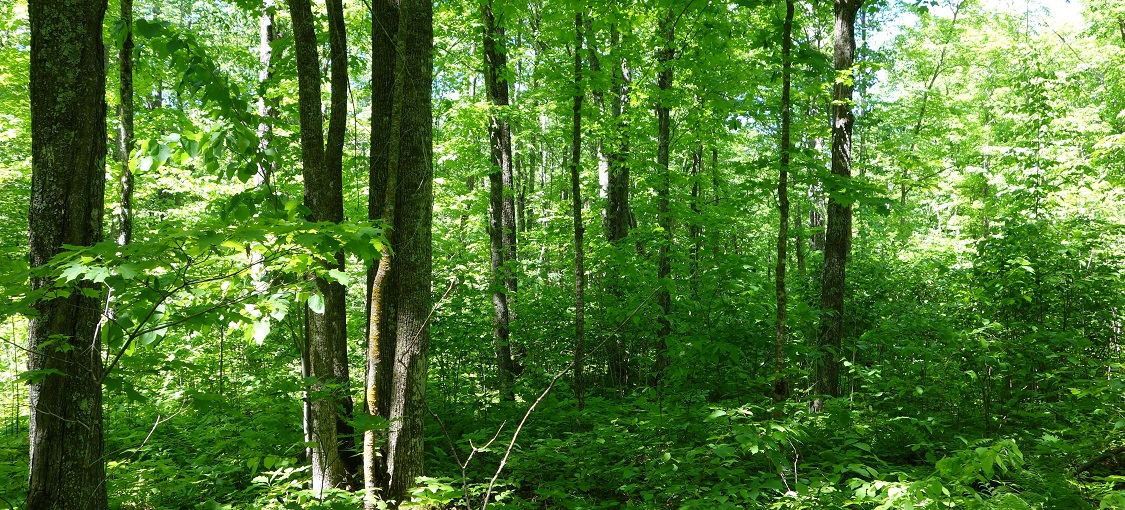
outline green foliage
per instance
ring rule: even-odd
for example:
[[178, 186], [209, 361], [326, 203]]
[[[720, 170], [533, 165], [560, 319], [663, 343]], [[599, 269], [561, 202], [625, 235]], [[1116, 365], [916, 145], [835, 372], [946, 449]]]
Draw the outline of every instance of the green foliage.
[[[1121, 0], [1088, 0], [1086, 28], [1059, 25], [1030, 8], [1015, 14], [966, 2], [873, 3], [864, 10], [856, 68], [837, 75], [831, 68], [831, 2], [797, 3], [792, 114], [797, 137], [789, 190], [794, 212], [788, 276], [789, 318], [785, 367], [791, 399], [772, 403], [777, 134], [780, 109], [780, 5], [754, 1], [583, 4], [601, 70], [586, 64], [582, 178], [586, 223], [586, 408], [578, 411], [570, 377], [560, 378], [513, 440], [515, 424], [573, 355], [573, 229], [563, 150], [569, 138], [574, 3], [493, 4], [506, 31], [513, 105], [493, 112], [482, 99], [479, 3], [456, 0], [435, 4], [434, 289], [427, 407], [426, 472], [412, 493], [414, 505], [440, 508], [500, 508], [862, 508], [1125, 508], [1125, 386], [1121, 310], [1125, 308], [1125, 172], [1125, 85]], [[299, 406], [310, 384], [298, 370], [305, 316], [325, 306], [310, 276], [321, 276], [347, 286], [351, 389], [364, 377], [366, 266], [385, 248], [384, 225], [367, 219], [367, 156], [370, 134], [370, 20], [362, 2], [346, 6], [353, 78], [344, 177], [346, 223], [310, 224], [300, 200], [294, 66], [284, 9], [271, 8], [283, 36], [272, 44], [272, 75], [259, 80], [257, 3], [177, 1], [136, 4], [137, 146], [128, 163], [137, 177], [136, 243], [70, 247], [37, 273], [53, 283], [32, 293], [27, 287], [26, 234], [31, 148], [27, 94], [30, 33], [23, 3], [0, 6], [0, 281], [5, 298], [0, 309], [0, 506], [20, 507], [27, 475], [27, 383], [59, 374], [26, 370], [23, 340], [31, 301], [81, 291], [108, 304], [103, 326], [108, 489], [114, 508], [357, 508], [366, 494], [333, 489], [319, 501], [311, 491]], [[512, 122], [515, 148], [519, 291], [513, 293], [512, 346], [520, 368], [512, 403], [497, 393], [487, 230], [488, 118], [495, 113]], [[826, 196], [856, 208], [841, 353], [843, 395], [813, 413], [807, 403], [820, 327], [820, 253], [813, 249]], [[655, 122], [658, 22], [669, 8], [677, 15], [673, 87], [659, 98], [672, 107], [672, 277], [656, 280], [659, 242]], [[827, 174], [829, 86], [839, 77], [856, 85], [855, 178], [843, 182]], [[605, 242], [600, 174], [607, 148], [620, 150], [631, 175], [630, 206], [635, 225], [619, 246]], [[607, 348], [617, 341], [628, 352], [629, 385], [610, 385]], [[664, 288], [672, 295], [671, 334], [662, 339], [654, 290]], [[393, 424], [361, 413], [347, 420], [357, 431], [389, 429]], [[621, 61], [629, 79], [620, 117], [611, 109]], [[249, 182], [261, 165], [278, 169], [266, 190]], [[107, 18], [107, 48], [121, 44], [123, 23]], [[661, 339], [670, 364], [657, 382], [652, 371]], [[325, 261], [343, 249], [347, 268], [326, 270]], [[273, 105], [277, 116], [258, 115], [259, 97]], [[79, 349], [71, 339], [57, 338], [47, 348]], [[106, 210], [121, 206], [110, 191]]]

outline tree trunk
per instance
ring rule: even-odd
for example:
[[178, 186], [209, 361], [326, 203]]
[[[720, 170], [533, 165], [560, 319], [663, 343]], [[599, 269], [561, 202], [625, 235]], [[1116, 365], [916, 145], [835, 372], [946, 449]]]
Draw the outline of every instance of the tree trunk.
[[[372, 133], [385, 133], [389, 136], [372, 137], [370, 151], [369, 192], [368, 214], [371, 221], [382, 220], [388, 228], [394, 225], [395, 177], [390, 174], [392, 157], [397, 160], [398, 137], [392, 134], [396, 62], [397, 58], [396, 43], [399, 21], [398, 3], [391, 0], [373, 0], [372, 5]], [[387, 319], [393, 317], [394, 309], [389, 302], [391, 255], [389, 248], [385, 248], [378, 262], [371, 264], [368, 270], [367, 335], [364, 403], [366, 412], [372, 416], [387, 416], [380, 404], [388, 399], [381, 367], [384, 348], [393, 356], [393, 321]], [[386, 466], [375, 447], [385, 435], [380, 436], [375, 430], [365, 430], [363, 444], [364, 489], [375, 491], [385, 486]], [[374, 495], [367, 499], [366, 509], [375, 509]], [[393, 243], [394, 231], [387, 231], [386, 238]]]
[[585, 383], [584, 376], [585, 339], [584, 334], [584, 293], [585, 283], [584, 260], [584, 224], [582, 218], [582, 206], [580, 172], [581, 142], [581, 109], [584, 97], [584, 86], [582, 82], [582, 63], [581, 54], [583, 43], [583, 17], [580, 11], [575, 14], [574, 91], [572, 113], [571, 150], [569, 166], [571, 182], [571, 193], [574, 228], [575, 296], [575, 336], [574, 359], [574, 383], [577, 402], [580, 410], [584, 408]]
[[[841, 349], [844, 303], [846, 258], [850, 249], [852, 214], [851, 206], [842, 204], [830, 192], [827, 209], [827, 226], [824, 251], [825, 255], [822, 283], [821, 309], [823, 313], [819, 338], [814, 392], [819, 395], [839, 396], [839, 356]], [[852, 134], [854, 119], [851, 108], [853, 86], [850, 79], [840, 79], [843, 74], [851, 71], [854, 62], [855, 44], [855, 17], [863, 0], [835, 0], [835, 22], [834, 65], [837, 75], [833, 90], [832, 143], [832, 173], [845, 182], [850, 181]]]
[[[625, 240], [632, 225], [632, 214], [629, 205], [630, 180], [628, 162], [629, 140], [625, 115], [625, 108], [629, 101], [629, 75], [626, 61], [620, 51], [622, 35], [616, 24], [611, 24], [609, 56], [612, 65], [608, 106], [611, 126], [606, 131], [606, 137], [601, 143], [599, 157], [605, 158], [606, 170], [606, 201], [605, 222], [606, 238], [618, 253], [617, 260], [622, 260], [626, 252]], [[622, 387], [628, 384], [630, 369], [626, 337], [619, 332], [614, 332], [607, 342], [609, 377], [611, 384]], [[625, 284], [623, 280], [621, 262], [616, 262], [609, 269], [607, 291], [618, 304], [624, 302]], [[590, 46], [590, 55], [597, 52]]]
[[778, 186], [779, 223], [775, 280], [776, 307], [773, 398], [776, 403], [786, 400], [789, 395], [789, 383], [783, 372], [786, 364], [787, 318], [786, 264], [790, 207], [788, 195], [788, 173], [790, 164], [791, 96], [791, 76], [792, 26], [794, 14], [794, 0], [786, 0], [786, 16], [783, 24], [782, 43], [782, 93], [780, 141], [780, 158]]
[[133, 51], [134, 45], [132, 34], [132, 0], [120, 0], [120, 16], [125, 32], [125, 37], [121, 48], [118, 53], [119, 59], [119, 128], [118, 137], [121, 172], [118, 179], [118, 187], [120, 202], [116, 214], [116, 240], [119, 245], [126, 245], [132, 241], [133, 231], [133, 211], [134, 177], [129, 165], [131, 153], [135, 146], [134, 123]]
[[[260, 12], [259, 29], [259, 82], [265, 91], [265, 84], [272, 76], [272, 48], [271, 43], [277, 39], [277, 34], [273, 11], [273, 0], [266, 0]], [[263, 121], [267, 118], [272, 119], [277, 117], [276, 106], [276, 100], [269, 98], [264, 94], [259, 98], [258, 109], [258, 115], [264, 120], [258, 125], [259, 149], [260, 155], [268, 149], [272, 135], [272, 129], [270, 123]], [[255, 178], [255, 186], [265, 191], [269, 189], [272, 176], [276, 169], [276, 159], [259, 161]]]
[[672, 219], [670, 209], [670, 198], [671, 174], [669, 163], [671, 124], [670, 117], [669, 96], [673, 77], [671, 63], [674, 53], [674, 22], [672, 10], [668, 10], [661, 22], [658, 29], [663, 39], [663, 46], [657, 55], [658, 67], [657, 77], [659, 90], [656, 110], [658, 123], [657, 142], [657, 166], [662, 175], [657, 193], [658, 222], [662, 230], [662, 238], [658, 249], [657, 276], [660, 285], [656, 296], [660, 311], [656, 347], [656, 359], [654, 367], [654, 377], [659, 381], [668, 365], [667, 352], [667, 338], [671, 332], [670, 314], [671, 310], [671, 296], [667, 279], [670, 275], [670, 252], [672, 241]]
[[691, 240], [689, 258], [691, 264], [690, 273], [692, 299], [699, 299], [701, 280], [701, 261], [703, 242], [703, 220], [700, 202], [702, 193], [701, 178], [703, 167], [703, 144], [699, 143], [691, 158], [691, 202], [692, 218], [689, 228], [689, 235]]
[[[364, 461], [366, 484], [377, 484], [384, 499], [391, 501], [394, 507], [406, 500], [416, 477], [422, 475], [426, 379], [428, 363], [429, 319], [432, 308], [431, 284], [432, 276], [432, 106], [431, 97], [433, 54], [432, 3], [419, 0], [404, 0], [396, 14], [392, 3], [379, 4], [374, 13], [376, 27], [395, 25], [395, 71], [393, 76], [379, 75], [375, 87], [376, 96], [386, 99], [384, 86], [394, 80], [391, 99], [389, 141], [385, 149], [385, 168], [377, 168], [373, 158], [372, 183], [384, 185], [383, 217], [391, 223], [395, 254], [392, 267], [389, 252], [384, 252], [372, 286], [370, 335], [368, 346], [368, 410], [389, 421], [378, 460], [374, 447], [376, 443], [373, 431], [365, 433]], [[377, 29], [374, 44], [376, 51], [390, 40], [379, 40], [392, 34]], [[373, 116], [373, 126], [381, 120], [383, 109]]]
[[[607, 155], [609, 170], [608, 180], [607, 213], [608, 222], [607, 240], [613, 243], [617, 243], [626, 237], [632, 225], [632, 214], [629, 204], [629, 192], [630, 186], [628, 162], [629, 140], [625, 115], [625, 107], [629, 102], [629, 87], [630, 81], [626, 60], [618, 55], [611, 59], [614, 66], [611, 84], [610, 111], [613, 127], [609, 131]], [[615, 24], [610, 26], [611, 48], [616, 49], [621, 46], [621, 32]]]
[[515, 219], [511, 134], [509, 122], [504, 118], [504, 110], [509, 104], [509, 87], [505, 74], [507, 70], [507, 54], [504, 45], [504, 28], [496, 20], [491, 0], [487, 0], [481, 6], [484, 25], [485, 86], [488, 99], [492, 107], [490, 118], [490, 155], [493, 168], [489, 176], [490, 188], [489, 226], [491, 271], [493, 276], [492, 297], [495, 313], [494, 347], [497, 363], [501, 399], [514, 400], [512, 384], [516, 370], [512, 357], [510, 324], [512, 312], [509, 301], [516, 290], [517, 282], [513, 266], [516, 260], [515, 239], [516, 228]]
[[[340, 222], [343, 218], [342, 175], [342, 151], [347, 110], [347, 64], [342, 5], [338, 0], [328, 0], [332, 95], [326, 148], [321, 110], [320, 73], [313, 13], [309, 0], [289, 0], [297, 62], [301, 138], [305, 204], [311, 212], [308, 220], [316, 222]], [[347, 389], [348, 375], [347, 361], [345, 288], [340, 282], [323, 277], [315, 277], [316, 291], [323, 296], [323, 310], [307, 309], [306, 347], [308, 354], [310, 376], [316, 379], [309, 391], [313, 393], [309, 400], [309, 428], [314, 444], [311, 461], [313, 490], [320, 497], [327, 488], [346, 486], [350, 477], [348, 466], [352, 457], [347, 447], [347, 437], [350, 433], [346, 426], [341, 427], [351, 407]], [[344, 254], [338, 251], [325, 261], [326, 269], [344, 270]]]
[[[66, 245], [88, 246], [101, 241], [105, 186], [106, 130], [106, 82], [102, 28], [107, 4], [103, 1], [59, 2], [48, 0], [32, 0], [28, 6], [31, 31], [30, 80], [32, 151], [32, 179], [29, 216], [29, 249], [31, 269], [43, 266]], [[30, 384], [29, 468], [27, 509], [94, 510], [107, 508], [102, 409], [102, 364], [100, 336], [95, 333], [102, 311], [102, 300], [75, 291], [69, 296], [38, 301], [34, 306], [38, 314], [29, 321], [28, 369], [45, 375]], [[52, 286], [52, 278], [34, 275], [30, 283], [33, 290]], [[96, 295], [101, 293], [101, 286], [84, 285]]]

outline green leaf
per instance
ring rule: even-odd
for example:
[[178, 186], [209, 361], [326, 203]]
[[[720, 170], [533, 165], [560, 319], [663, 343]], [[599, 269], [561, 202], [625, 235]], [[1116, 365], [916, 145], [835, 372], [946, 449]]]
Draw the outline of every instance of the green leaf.
[[36, 384], [41, 382], [49, 376], [54, 375], [66, 376], [66, 374], [56, 369], [44, 369], [40, 370], [30, 370], [22, 372], [18, 375], [17, 379], [24, 381], [25, 384]]
[[254, 322], [252, 338], [253, 342], [258, 345], [262, 345], [271, 330], [271, 326], [270, 321], [266, 320]]
[[328, 272], [329, 277], [341, 284], [346, 286], [350, 284], [350, 279], [349, 275], [345, 272], [337, 269], [330, 269]]
[[76, 263], [66, 267], [61, 273], [60, 276], [66, 279], [67, 283], [73, 281], [81, 276], [87, 269], [87, 267], [81, 264]]
[[324, 314], [324, 299], [322, 295], [318, 293], [313, 293], [315, 294], [310, 295], [307, 302], [309, 308], [313, 313], [320, 314]]

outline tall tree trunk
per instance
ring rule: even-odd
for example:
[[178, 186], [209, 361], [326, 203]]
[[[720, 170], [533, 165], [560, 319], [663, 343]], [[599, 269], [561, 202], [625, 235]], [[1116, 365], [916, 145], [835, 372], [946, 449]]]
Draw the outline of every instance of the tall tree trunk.
[[[264, 87], [272, 76], [272, 43], [278, 38], [274, 17], [274, 0], [266, 0], [260, 12], [259, 27], [259, 83]], [[264, 119], [259, 123], [257, 132], [259, 139], [259, 153], [264, 153], [269, 146], [272, 136], [272, 126], [265, 119], [275, 119], [277, 115], [276, 108], [276, 100], [269, 97], [263, 92], [263, 96], [259, 98], [258, 107], [258, 115]], [[257, 171], [255, 177], [255, 184], [259, 189], [268, 190], [271, 185], [271, 180], [276, 168], [276, 159], [263, 160], [258, 163]]]
[[582, 218], [582, 206], [580, 172], [581, 142], [581, 109], [584, 97], [582, 78], [583, 17], [580, 10], [575, 16], [574, 81], [574, 91], [572, 111], [572, 125], [569, 169], [570, 171], [572, 207], [574, 226], [575, 301], [574, 387], [579, 410], [583, 409], [585, 401], [584, 361], [585, 353], [584, 320], [584, 293], [585, 283], [584, 260], [584, 224]]
[[[839, 357], [841, 350], [845, 285], [845, 267], [851, 241], [852, 210], [850, 205], [844, 205], [830, 193], [827, 208], [828, 217], [824, 251], [825, 255], [822, 282], [821, 309], [823, 313], [818, 344], [814, 392], [819, 395], [839, 396]], [[843, 73], [850, 72], [854, 63], [855, 43], [855, 18], [863, 0], [835, 0], [834, 65], [837, 75], [833, 89], [832, 126], [832, 173], [844, 182], [850, 181], [852, 136], [854, 118], [851, 108], [853, 86], [851, 78], [842, 79]]]
[[[397, 60], [396, 43], [399, 21], [399, 3], [392, 0], [372, 0], [372, 133], [385, 133], [389, 136], [372, 137], [370, 152], [369, 193], [368, 213], [370, 221], [382, 220], [387, 227], [394, 226], [395, 176], [390, 174], [392, 157], [397, 160], [398, 137], [392, 132], [394, 103], [395, 71]], [[391, 255], [389, 248], [384, 248], [379, 261], [368, 268], [367, 333], [364, 404], [366, 412], [372, 416], [387, 416], [380, 404], [389, 398], [388, 388], [382, 384], [381, 357], [384, 349], [393, 356], [393, 321], [394, 309], [389, 302]], [[385, 486], [386, 466], [376, 449], [381, 439], [376, 430], [364, 430], [363, 461], [364, 486], [370, 493]], [[374, 495], [367, 499], [366, 509], [375, 509]], [[394, 242], [394, 231], [386, 232], [387, 241]]]
[[802, 212], [800, 206], [800, 201], [798, 201], [798, 206], [793, 210], [792, 215], [794, 235], [794, 249], [798, 272], [802, 278], [807, 276], [805, 257], [802, 218]]
[[[629, 75], [626, 61], [620, 49], [622, 36], [617, 24], [611, 24], [609, 56], [612, 67], [608, 103], [610, 128], [606, 130], [607, 135], [601, 144], [601, 151], [606, 163], [606, 238], [618, 253], [615, 259], [621, 261], [626, 252], [625, 240], [632, 225], [632, 214], [629, 204], [630, 181], [628, 162], [629, 140], [625, 115], [625, 108], [629, 100]], [[622, 387], [627, 385], [630, 371], [626, 336], [615, 331], [607, 342], [607, 349], [610, 383]], [[616, 262], [610, 268], [607, 291], [618, 304], [624, 301], [625, 286], [621, 262]], [[591, 46], [590, 55], [596, 53]]]
[[[365, 435], [364, 466], [374, 472], [364, 476], [378, 483], [382, 496], [396, 506], [405, 500], [416, 477], [422, 475], [426, 379], [428, 365], [429, 319], [432, 308], [431, 284], [432, 276], [432, 104], [431, 99], [433, 52], [432, 3], [421, 0], [403, 0], [400, 5], [399, 17], [392, 14], [393, 4], [380, 5], [374, 13], [377, 27], [391, 21], [396, 25], [394, 77], [380, 76], [375, 89], [377, 95], [385, 94], [384, 86], [393, 79], [389, 137], [384, 177], [372, 176], [373, 183], [384, 184], [384, 218], [391, 221], [395, 252], [393, 267], [388, 253], [384, 252], [372, 286], [371, 318], [368, 358], [369, 373], [367, 393], [369, 411], [387, 420], [388, 426], [377, 465], [374, 434]], [[385, 42], [375, 40], [376, 49]], [[380, 171], [373, 162], [372, 173]]]
[[487, 95], [492, 107], [489, 127], [492, 170], [489, 175], [490, 189], [489, 228], [492, 278], [492, 297], [495, 313], [494, 346], [500, 383], [501, 399], [514, 400], [512, 385], [516, 370], [512, 357], [510, 322], [512, 313], [510, 299], [516, 290], [517, 282], [513, 268], [516, 258], [515, 235], [516, 231], [514, 202], [513, 163], [510, 124], [504, 117], [506, 108], [509, 104], [509, 86], [506, 77], [508, 60], [504, 42], [504, 27], [497, 22], [491, 0], [487, 0], [481, 6], [484, 25], [484, 49], [485, 67], [484, 75]]
[[[347, 110], [347, 64], [342, 5], [339, 0], [328, 0], [332, 95], [326, 148], [321, 110], [320, 73], [314, 19], [309, 0], [289, 0], [297, 62], [301, 138], [305, 204], [310, 210], [309, 221], [341, 222], [343, 217], [342, 178], [342, 151]], [[348, 427], [341, 427], [351, 407], [347, 389], [346, 316], [345, 289], [340, 282], [322, 277], [314, 277], [317, 292], [323, 296], [323, 310], [307, 309], [306, 347], [308, 351], [309, 375], [317, 380], [310, 389], [309, 412], [313, 449], [311, 458], [313, 490], [319, 496], [328, 488], [345, 486], [350, 476], [348, 465], [352, 456], [347, 450]], [[336, 252], [325, 263], [328, 269], [344, 270], [343, 252]]]
[[789, 383], [783, 372], [786, 364], [787, 318], [786, 264], [790, 207], [788, 195], [788, 173], [790, 164], [791, 96], [791, 76], [792, 26], [794, 14], [794, 0], [786, 0], [786, 16], [783, 24], [782, 43], [782, 96], [780, 142], [780, 158], [778, 186], [779, 222], [775, 279], [776, 307], [773, 398], [777, 403], [783, 401], [789, 397]]
[[693, 299], [699, 299], [701, 279], [701, 256], [703, 244], [703, 234], [702, 212], [700, 201], [702, 192], [701, 179], [703, 168], [703, 145], [701, 141], [691, 156], [691, 178], [692, 184], [690, 205], [692, 212], [692, 218], [689, 228], [689, 233], [691, 241], [689, 256], [691, 267], [691, 290]]
[[[343, 150], [347, 131], [349, 81], [346, 31], [343, 0], [326, 0], [329, 31], [329, 45], [331, 58], [330, 83], [331, 87], [330, 112], [326, 148], [327, 175], [331, 185], [326, 198], [326, 208], [332, 216], [328, 221], [343, 222]], [[338, 409], [336, 426], [341, 453], [350, 485], [358, 474], [362, 458], [355, 441], [354, 430], [350, 423], [354, 410], [354, 403], [351, 396], [346, 319], [346, 287], [340, 282], [333, 280], [328, 283], [334, 300], [325, 300], [326, 311], [325, 318], [332, 323], [333, 376], [338, 388], [336, 398]], [[342, 250], [335, 254], [335, 269], [345, 271], [345, 256]]]
[[[28, 4], [31, 31], [30, 82], [32, 153], [32, 178], [29, 217], [29, 249], [31, 269], [43, 266], [66, 245], [86, 246], [101, 242], [105, 186], [106, 130], [106, 82], [102, 28], [107, 6], [104, 0], [72, 2], [33, 0]], [[29, 468], [27, 509], [96, 510], [107, 508], [102, 409], [102, 360], [100, 336], [95, 333], [102, 312], [101, 299], [75, 291], [69, 296], [38, 301], [34, 306], [38, 314], [29, 321], [28, 369], [47, 375], [30, 383]], [[30, 280], [33, 291], [53, 285], [50, 277], [35, 276]], [[101, 286], [85, 285], [94, 295], [101, 294]]]
[[669, 8], [661, 22], [658, 29], [663, 39], [663, 46], [657, 55], [658, 67], [658, 93], [656, 110], [658, 123], [657, 142], [657, 166], [662, 175], [657, 193], [658, 222], [662, 230], [662, 238], [658, 249], [657, 276], [660, 286], [657, 292], [657, 301], [660, 311], [656, 347], [656, 359], [654, 369], [654, 377], [659, 381], [668, 365], [667, 352], [667, 338], [671, 332], [670, 316], [671, 312], [671, 296], [668, 283], [663, 281], [671, 276], [670, 253], [672, 241], [672, 219], [670, 209], [670, 201], [671, 171], [669, 165], [671, 119], [670, 118], [669, 96], [673, 77], [671, 62], [674, 56], [674, 21], [672, 12]]
[[118, 187], [120, 202], [116, 214], [116, 239], [119, 245], [125, 245], [131, 242], [133, 234], [133, 211], [134, 177], [129, 164], [130, 156], [135, 144], [134, 125], [133, 51], [134, 45], [132, 34], [132, 0], [120, 0], [120, 18], [126, 34], [118, 54], [119, 58], [119, 128], [118, 137], [121, 172], [118, 178]]
[[[609, 131], [607, 155], [609, 170], [608, 180], [607, 213], [608, 222], [607, 240], [613, 243], [617, 243], [626, 237], [633, 223], [629, 200], [630, 183], [628, 162], [629, 140], [625, 115], [625, 108], [629, 101], [629, 91], [630, 79], [626, 60], [617, 52], [611, 52], [613, 68], [609, 103], [612, 127]], [[610, 26], [610, 46], [615, 50], [620, 47], [622, 35], [616, 24]]]

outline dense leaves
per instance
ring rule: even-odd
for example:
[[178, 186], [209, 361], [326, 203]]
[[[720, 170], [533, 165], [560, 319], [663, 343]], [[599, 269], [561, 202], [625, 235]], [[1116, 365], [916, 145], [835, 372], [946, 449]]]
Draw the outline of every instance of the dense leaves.
[[[498, 107], [486, 96], [481, 2], [446, 0], [434, 4], [433, 274], [425, 434], [426, 468], [410, 497], [436, 508], [1125, 508], [1125, 356], [1122, 352], [1125, 260], [1125, 3], [1108, 0], [1017, 9], [970, 1], [873, 2], [858, 13], [855, 67], [832, 71], [832, 4], [797, 1], [793, 22], [790, 210], [786, 278], [788, 329], [782, 371], [792, 396], [775, 403], [775, 282], [784, 4], [754, 1], [536, 2], [491, 4], [507, 55], [510, 105]], [[396, 233], [366, 214], [367, 186], [369, 144], [390, 134], [371, 132], [370, 23], [367, 3], [345, 4], [351, 82], [343, 163], [344, 222], [312, 224], [302, 203], [294, 42], [284, 27], [272, 42], [271, 74], [260, 77], [258, 20], [264, 11], [288, 28], [287, 14], [271, 2], [138, 2], [134, 7], [137, 146], [128, 163], [137, 176], [134, 243], [70, 248], [30, 276], [26, 247], [30, 187], [29, 32], [25, 2], [0, 7], [0, 326], [0, 504], [22, 507], [27, 480], [27, 383], [60, 376], [51, 370], [26, 371], [27, 318], [34, 300], [85, 292], [102, 303], [107, 486], [111, 508], [357, 508], [363, 491], [327, 490], [322, 500], [312, 492], [301, 401], [340, 388], [300, 376], [307, 313], [325, 307], [310, 274], [346, 285], [351, 374], [363, 374], [367, 267]], [[855, 208], [840, 349], [839, 396], [812, 410], [827, 198]], [[488, 204], [492, 118], [511, 125], [513, 184], [502, 191], [515, 209], [516, 254], [496, 269], [519, 280], [509, 291], [511, 382], [496, 367], [492, 297], [504, 282], [490, 275]], [[837, 81], [855, 86], [852, 180], [829, 172], [831, 90]], [[574, 197], [583, 217], [585, 345], [581, 381], [570, 377], [575, 347]], [[611, 237], [610, 174], [628, 168], [626, 237]], [[573, 97], [582, 92], [579, 159], [570, 155]], [[668, 161], [659, 160], [658, 105], [669, 108]], [[351, 428], [383, 431], [390, 423], [359, 412]], [[121, 23], [106, 19], [106, 47], [121, 45]], [[327, 19], [314, 17], [320, 54], [328, 54]], [[277, 168], [267, 188], [251, 182], [260, 165]], [[575, 55], [575, 12], [583, 13], [584, 49]], [[51, 277], [53, 284], [31, 293], [29, 276]], [[324, 262], [343, 251], [345, 267], [328, 269]], [[57, 338], [47, 348], [74, 349], [70, 339]], [[261, 98], [276, 108], [273, 116], [258, 113]], [[112, 91], [107, 145], [115, 133]], [[359, 409], [360, 375], [349, 386]], [[668, 274], [657, 268], [665, 245]]]

